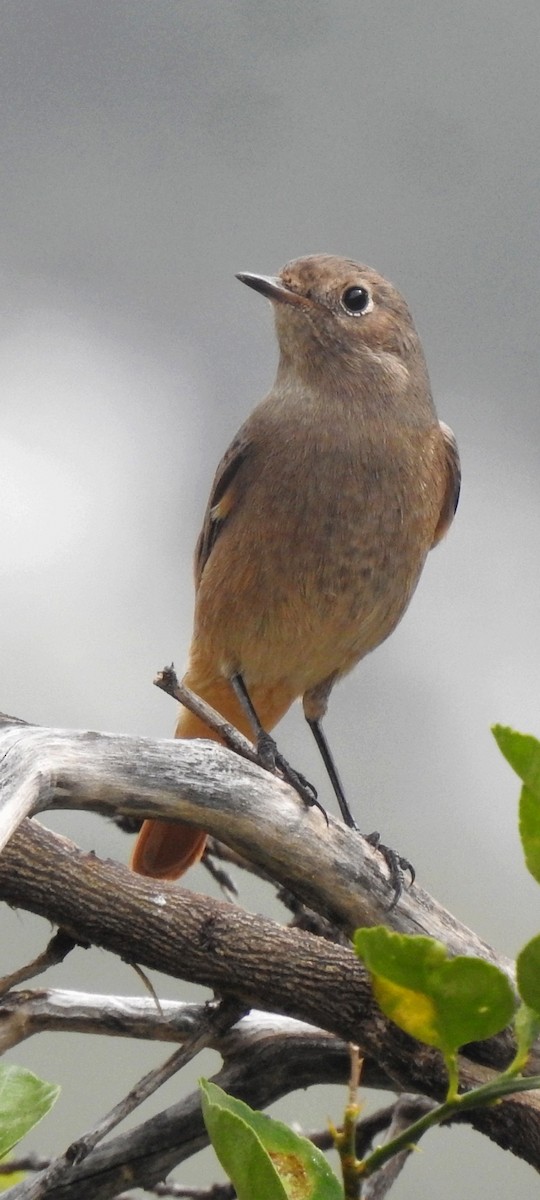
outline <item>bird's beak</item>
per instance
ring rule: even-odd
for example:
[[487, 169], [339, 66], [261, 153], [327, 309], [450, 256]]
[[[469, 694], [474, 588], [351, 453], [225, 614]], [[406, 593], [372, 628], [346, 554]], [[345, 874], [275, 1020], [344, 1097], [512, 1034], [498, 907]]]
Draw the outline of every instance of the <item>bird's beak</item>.
[[236, 275], [237, 279], [259, 292], [272, 301], [294, 305], [305, 305], [306, 301], [305, 297], [291, 290], [285, 286], [279, 277], [259, 275], [243, 272]]

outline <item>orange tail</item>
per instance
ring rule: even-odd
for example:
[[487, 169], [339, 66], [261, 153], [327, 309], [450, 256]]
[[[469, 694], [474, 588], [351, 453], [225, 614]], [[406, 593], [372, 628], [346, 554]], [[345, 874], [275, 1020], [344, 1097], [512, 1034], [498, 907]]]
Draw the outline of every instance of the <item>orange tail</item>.
[[[149, 819], [144, 821], [136, 841], [131, 860], [131, 869], [141, 875], [172, 880], [179, 878], [202, 857], [207, 841], [207, 833], [192, 826]], [[222, 677], [204, 682], [204, 688], [189, 671], [183, 681], [248, 737], [252, 740], [252, 731], [248, 720], [230, 684]], [[294, 697], [279, 686], [267, 689], [255, 688], [252, 693], [252, 700], [264, 728], [270, 730], [288, 709]], [[219, 741], [223, 740], [187, 709], [182, 706], [174, 735], [183, 738], [204, 738]]]

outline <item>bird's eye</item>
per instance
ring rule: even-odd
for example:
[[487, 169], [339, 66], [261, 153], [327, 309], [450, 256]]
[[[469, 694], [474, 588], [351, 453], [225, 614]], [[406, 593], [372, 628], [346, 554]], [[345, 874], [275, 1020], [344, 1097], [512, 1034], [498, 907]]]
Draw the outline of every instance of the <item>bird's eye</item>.
[[341, 298], [341, 302], [342, 306], [348, 314], [355, 315], [362, 315], [370, 311], [374, 307], [370, 293], [367, 288], [357, 285], [346, 288]]

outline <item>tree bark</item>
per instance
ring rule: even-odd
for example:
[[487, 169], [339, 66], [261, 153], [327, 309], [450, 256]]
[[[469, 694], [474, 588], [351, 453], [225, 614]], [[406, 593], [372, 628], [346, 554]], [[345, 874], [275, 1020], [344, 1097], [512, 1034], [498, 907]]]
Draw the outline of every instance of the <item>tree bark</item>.
[[[234, 995], [246, 1005], [296, 1018], [339, 1038], [331, 1071], [344, 1071], [343, 1042], [356, 1041], [368, 1061], [367, 1076], [399, 1092], [405, 1090], [439, 1100], [445, 1095], [446, 1073], [439, 1053], [405, 1036], [377, 1010], [365, 970], [348, 947], [243, 911], [235, 905], [193, 894], [176, 885], [143, 879], [114, 863], [103, 862], [32, 821], [24, 820], [0, 855], [0, 897], [64, 927], [76, 940], [94, 943], [130, 961]], [[15, 814], [51, 807], [82, 807], [102, 812], [175, 817], [200, 823], [238, 852], [248, 856], [318, 912], [330, 917], [345, 929], [382, 920], [403, 932], [423, 932], [443, 939], [453, 953], [477, 953], [502, 965], [496, 954], [415, 885], [389, 914], [386, 872], [369, 846], [331, 820], [328, 830], [319, 813], [305, 810], [291, 789], [256, 766], [208, 743], [180, 743], [42, 730], [19, 726], [0, 729], [0, 749], [7, 750], [0, 767], [9, 826]], [[132, 1131], [95, 1150], [46, 1195], [48, 1200], [112, 1197], [128, 1186], [149, 1186], [205, 1142], [198, 1097], [192, 1096]], [[264, 1044], [247, 1059], [227, 1060], [216, 1081], [248, 1102], [260, 1108], [314, 1075], [305, 1043], [297, 1054], [288, 1044], [282, 1065], [275, 1044], [263, 1070]], [[469, 1123], [540, 1170], [540, 1093], [521, 1093], [493, 1107], [466, 1115]], [[466, 1089], [481, 1084], [510, 1061], [514, 1045], [508, 1032], [468, 1048], [461, 1061], [460, 1079]], [[531, 1060], [531, 1070], [539, 1070], [538, 1054]]]

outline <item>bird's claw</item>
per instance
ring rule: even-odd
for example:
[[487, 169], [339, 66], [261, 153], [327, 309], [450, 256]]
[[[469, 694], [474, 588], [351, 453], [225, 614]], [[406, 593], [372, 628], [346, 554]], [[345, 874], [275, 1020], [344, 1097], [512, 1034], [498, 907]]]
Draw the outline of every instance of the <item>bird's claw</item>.
[[376, 831], [368, 835], [364, 835], [366, 841], [381, 853], [388, 867], [393, 894], [388, 911], [392, 911], [396, 906], [403, 892], [405, 882], [404, 878], [405, 872], [410, 875], [410, 886], [414, 883], [416, 875], [415, 869], [409, 860], [381, 842], [379, 833]]
[[328, 817], [325, 809], [319, 801], [315, 787], [299, 772], [295, 770], [278, 750], [275, 740], [265, 730], [257, 739], [257, 750], [262, 764], [266, 769], [273, 771], [278, 768], [283, 777], [294, 789], [308, 807], [315, 806], [320, 810], [328, 825]]

